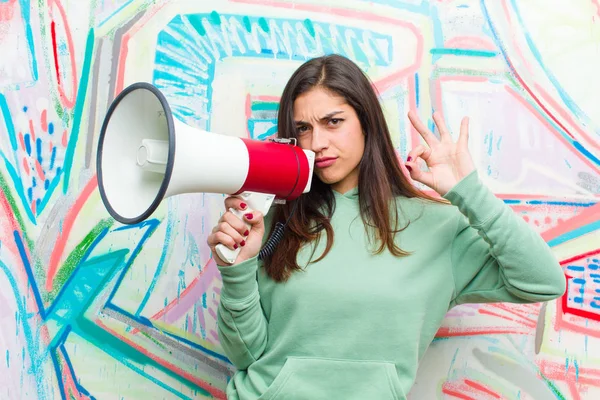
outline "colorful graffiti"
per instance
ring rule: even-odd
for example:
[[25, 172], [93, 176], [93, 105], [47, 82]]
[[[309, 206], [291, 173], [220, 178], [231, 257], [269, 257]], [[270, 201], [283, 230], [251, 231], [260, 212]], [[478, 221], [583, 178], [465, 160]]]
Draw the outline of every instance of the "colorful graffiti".
[[263, 139], [274, 135], [278, 97], [290, 73], [304, 60], [325, 53], [341, 53], [356, 61], [370, 75], [381, 96], [400, 158], [419, 140], [405, 116], [413, 108], [427, 118], [433, 108], [442, 111], [449, 125], [457, 127], [463, 114], [471, 116], [471, 149], [485, 182], [548, 241], [564, 268], [569, 290], [559, 301], [530, 305], [465, 305], [451, 310], [421, 365], [410, 399], [594, 399], [600, 397], [600, 116], [597, 112], [600, 83], [595, 74], [600, 64], [600, 4], [595, 0], [560, 1], [522, 0], [214, 0], [209, 2], [145, 0], [51, 1], [0, 0], [0, 201], [0, 399], [224, 398], [224, 387], [235, 369], [221, 350], [216, 332], [216, 312], [221, 283], [205, 239], [221, 212], [223, 195], [186, 194], [165, 201], [151, 218], [137, 225], [123, 226], [111, 219], [100, 201], [95, 172], [95, 151], [100, 125], [110, 102], [125, 86], [136, 81], [152, 82], [164, 91], [177, 117], [190, 125], [221, 133]]

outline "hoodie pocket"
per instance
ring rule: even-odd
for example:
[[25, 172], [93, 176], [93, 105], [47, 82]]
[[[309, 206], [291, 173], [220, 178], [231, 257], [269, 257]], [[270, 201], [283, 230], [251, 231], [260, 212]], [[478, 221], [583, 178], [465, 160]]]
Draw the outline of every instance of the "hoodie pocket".
[[405, 395], [400, 385], [394, 364], [390, 362], [378, 361], [346, 360], [315, 358], [289, 357], [281, 370], [267, 390], [260, 398], [260, 400], [289, 400], [350, 399], [406, 400]]

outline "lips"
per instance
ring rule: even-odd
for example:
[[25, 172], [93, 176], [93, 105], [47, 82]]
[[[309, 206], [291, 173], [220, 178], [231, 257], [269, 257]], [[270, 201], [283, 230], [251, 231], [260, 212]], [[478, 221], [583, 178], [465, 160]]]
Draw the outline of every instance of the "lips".
[[315, 161], [315, 166], [318, 168], [324, 168], [330, 166], [334, 164], [337, 158], [333, 157], [325, 157], [321, 158], [317, 158]]

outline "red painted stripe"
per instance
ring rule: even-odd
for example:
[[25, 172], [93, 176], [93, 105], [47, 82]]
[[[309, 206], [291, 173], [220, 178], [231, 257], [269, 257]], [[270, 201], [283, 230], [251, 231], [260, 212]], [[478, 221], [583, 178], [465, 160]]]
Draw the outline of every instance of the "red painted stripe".
[[57, 48], [56, 35], [56, 31], [55, 22], [51, 20], [51, 35], [53, 51], [54, 61], [57, 79], [57, 84], [60, 85], [61, 81], [59, 67], [58, 53]]
[[500, 399], [502, 397], [485, 386], [474, 381], [468, 379], [464, 379], [464, 383], [472, 387], [488, 394], [496, 398]]
[[249, 191], [274, 194], [277, 198], [291, 200], [299, 196], [305, 188], [309, 178], [309, 167], [307, 158], [301, 148], [292, 145], [241, 138], [247, 148], [249, 156], [249, 165], [248, 174], [242, 187], [236, 194]]

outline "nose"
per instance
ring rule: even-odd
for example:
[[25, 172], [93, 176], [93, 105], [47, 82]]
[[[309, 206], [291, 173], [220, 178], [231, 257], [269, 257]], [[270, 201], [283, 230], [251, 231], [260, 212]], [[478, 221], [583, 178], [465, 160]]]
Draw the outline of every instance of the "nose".
[[317, 154], [326, 149], [327, 149], [329, 142], [327, 132], [319, 128], [315, 128], [312, 133], [311, 150]]

